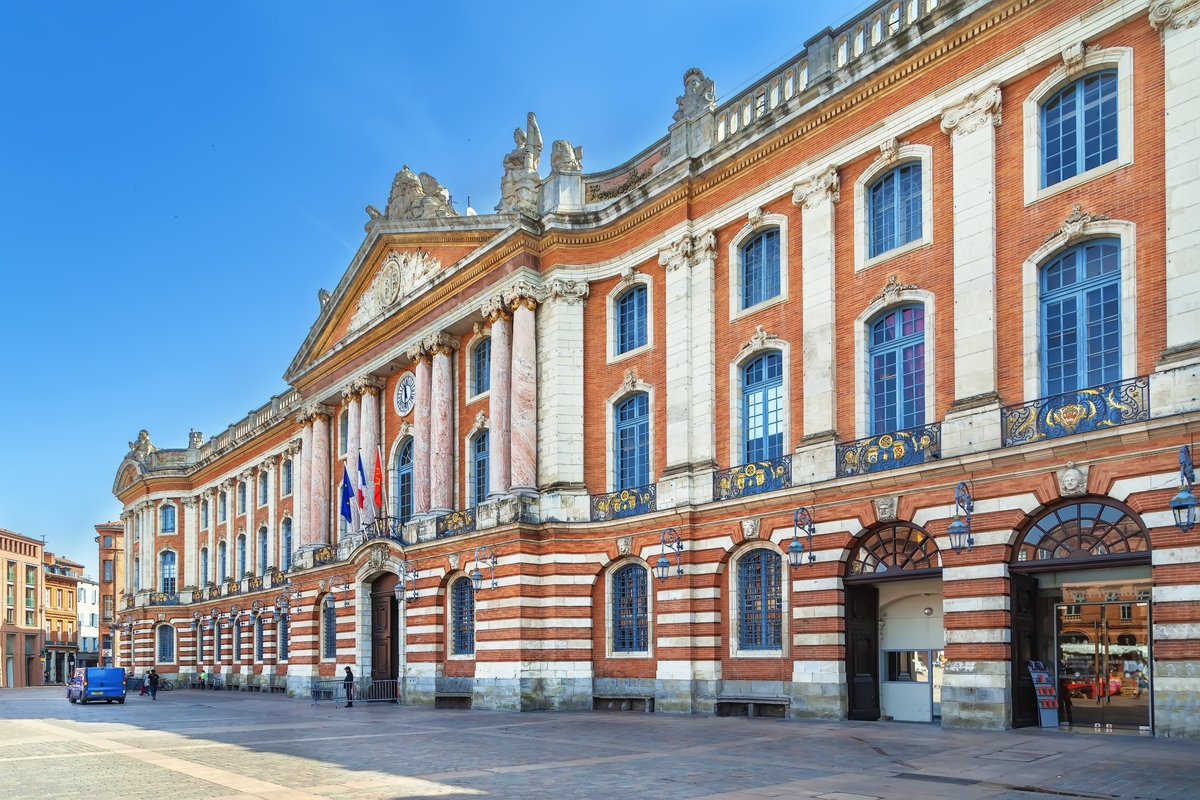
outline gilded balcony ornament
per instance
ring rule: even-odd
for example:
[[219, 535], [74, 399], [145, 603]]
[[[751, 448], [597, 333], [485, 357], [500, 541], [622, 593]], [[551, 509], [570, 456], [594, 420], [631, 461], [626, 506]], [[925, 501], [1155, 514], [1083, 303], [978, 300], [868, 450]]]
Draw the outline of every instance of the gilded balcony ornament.
[[791, 455], [785, 455], [775, 459], [753, 462], [714, 473], [714, 499], [720, 501], [791, 487]]
[[931, 425], [867, 437], [845, 445], [837, 445], [837, 477], [848, 477], [899, 468], [923, 463], [940, 457], [940, 424], [936, 423]]
[[437, 518], [436, 523], [436, 538], [444, 538], [474, 531], [476, 527], [476, 516], [474, 507], [448, 513]]
[[629, 517], [651, 512], [656, 510], [656, 485], [650, 485], [627, 489], [601, 495], [592, 495], [590, 501], [591, 508], [590, 519], [594, 522], [606, 521]]
[[1128, 423], [1148, 420], [1150, 416], [1148, 377], [1143, 376], [1043, 398], [1026, 403], [1006, 407], [1001, 410], [1002, 446], [1018, 445], [1114, 427]]
[[321, 566], [326, 564], [335, 563], [338, 559], [338, 554], [336, 545], [326, 544], [315, 550], [313, 554], [313, 566]]

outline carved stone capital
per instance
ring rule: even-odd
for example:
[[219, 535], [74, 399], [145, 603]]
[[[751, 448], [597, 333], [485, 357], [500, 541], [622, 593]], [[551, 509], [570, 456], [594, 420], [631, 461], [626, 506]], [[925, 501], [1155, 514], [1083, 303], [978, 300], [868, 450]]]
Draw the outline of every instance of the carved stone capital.
[[824, 202], [830, 202], [837, 203], [840, 199], [840, 183], [837, 165], [830, 165], [824, 171], [793, 187], [793, 204], [810, 210]]
[[379, 394], [385, 386], [385, 379], [367, 373], [359, 376], [353, 380], [351, 384], [357, 393], [361, 395], [368, 394]]
[[484, 301], [481, 308], [482, 313], [489, 324], [493, 324], [500, 319], [511, 320], [511, 314], [505, 304], [502, 294], [499, 294]]
[[564, 303], [568, 305], [576, 305], [586, 301], [590, 291], [589, 283], [584, 280], [575, 280], [555, 277], [538, 289], [537, 296], [540, 303]]
[[691, 267], [694, 248], [694, 239], [689, 235], [685, 235], [677, 240], [667, 245], [659, 250], [658, 262], [666, 271], [671, 272], [683, 266]]
[[332, 413], [329, 407], [317, 401], [312, 401], [301, 408], [296, 417], [298, 423], [302, 425], [306, 425], [311, 423], [318, 418], [326, 418], [331, 417]]
[[340, 391], [342, 397], [344, 402], [349, 402], [357, 399], [359, 395], [359, 391], [355, 385], [353, 380], [344, 385]]
[[502, 293], [504, 303], [510, 309], [515, 312], [521, 305], [525, 305], [529, 310], [535, 310], [539, 301], [539, 287], [525, 280], [521, 280]]
[[198, 498], [194, 496], [186, 496], [181, 499], [181, 503], [185, 509], [189, 509], [194, 508], [197, 504]]
[[439, 331], [426, 336], [422, 343], [424, 350], [431, 355], [442, 355], [449, 356], [455, 350], [459, 349], [461, 342], [459, 338], [444, 332]]
[[705, 260], [715, 259], [717, 247], [717, 238], [714, 231], [710, 231], [706, 233], [694, 238], [694, 258]]
[[998, 128], [1001, 123], [1001, 115], [1002, 93], [999, 84], [993, 84], [980, 93], [968, 95], [964, 100], [943, 110], [941, 126], [943, 131], [954, 139], [971, 133], [988, 124]]
[[406, 347], [406, 353], [409, 359], [415, 363], [422, 361], [430, 361], [430, 355], [424, 346], [423, 341], [418, 341]]
[[302, 452], [302, 440], [298, 438], [290, 441], [285, 451], [287, 456], [295, 456]]
[[1152, 27], [1159, 32], [1161, 41], [1165, 42], [1165, 38], [1168, 30], [1178, 30], [1193, 27], [1200, 21], [1200, 0], [1155, 0], [1150, 4], [1149, 15], [1149, 21]]

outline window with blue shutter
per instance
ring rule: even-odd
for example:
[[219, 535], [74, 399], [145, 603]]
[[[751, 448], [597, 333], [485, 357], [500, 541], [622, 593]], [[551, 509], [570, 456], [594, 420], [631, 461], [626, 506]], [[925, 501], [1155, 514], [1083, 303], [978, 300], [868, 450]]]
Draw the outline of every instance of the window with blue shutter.
[[488, 431], [483, 431], [474, 438], [473, 446], [472, 505], [476, 506], [480, 503], [486, 501], [488, 490], [489, 444]]
[[780, 264], [780, 233], [778, 229], [765, 230], [741, 248], [742, 308], [749, 308], [779, 295], [781, 291]]
[[924, 310], [922, 306], [912, 306], [887, 311], [871, 325], [870, 353], [871, 369], [871, 426], [873, 435], [922, 426], [925, 420]]
[[1060, 91], [1043, 104], [1041, 109], [1042, 157], [1042, 188], [1051, 186], [1118, 158], [1117, 71], [1111, 70], [1085, 76]]
[[401, 523], [407, 522], [413, 516], [413, 475], [414, 441], [410, 438], [403, 443], [398, 452], [393, 469], [392, 492], [395, 504], [395, 513]]
[[782, 640], [781, 555], [763, 548], [751, 552], [738, 561], [739, 642], [741, 649], [782, 650]]
[[1043, 267], [1041, 275], [1043, 394], [1049, 396], [1119, 380], [1121, 375], [1120, 266], [1119, 241], [1106, 239], [1090, 241], [1067, 250]]
[[292, 541], [292, 520], [289, 518], [283, 520], [282, 525], [282, 529], [281, 556], [280, 561], [282, 571], [288, 571], [291, 567]]
[[452, 592], [452, 628], [454, 653], [458, 655], [474, 654], [475, 646], [475, 620], [474, 615], [475, 607], [473, 587], [469, 578], [463, 577], [453, 583]]
[[616, 490], [630, 489], [646, 485], [650, 482], [649, 445], [649, 403], [647, 394], [641, 393], [628, 398], [616, 407]]
[[491, 340], [490, 337], [481, 340], [473, 352], [473, 365], [474, 393], [477, 395], [489, 390], [490, 386]]
[[743, 370], [743, 393], [742, 404], [744, 441], [743, 464], [782, 457], [784, 451], [782, 394], [783, 380], [783, 361], [781, 352], [771, 351], [751, 361]]
[[612, 578], [613, 651], [618, 652], [647, 652], [648, 646], [647, 568], [637, 564], [631, 564], [616, 571]]
[[868, 196], [870, 228], [870, 257], [874, 257], [922, 238], [922, 164], [918, 161], [902, 165], [888, 172], [871, 185]]
[[175, 659], [175, 633], [173, 627], [169, 625], [163, 625], [158, 628], [158, 642], [157, 663], [173, 663]]
[[267, 566], [268, 554], [268, 530], [264, 527], [259, 529], [258, 540], [258, 556], [257, 575], [265, 575]]
[[177, 572], [176, 553], [169, 551], [164, 551], [160, 556], [160, 570], [161, 592], [172, 595], [176, 593], [177, 587]]
[[648, 293], [645, 286], [637, 286], [624, 293], [618, 300], [616, 306], [616, 330], [617, 354], [622, 354], [646, 345], [648, 341]]

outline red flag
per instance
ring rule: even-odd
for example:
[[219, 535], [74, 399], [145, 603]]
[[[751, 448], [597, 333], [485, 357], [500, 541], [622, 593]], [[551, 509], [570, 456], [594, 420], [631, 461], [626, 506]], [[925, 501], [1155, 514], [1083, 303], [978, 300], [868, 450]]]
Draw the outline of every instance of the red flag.
[[[376, 509], [379, 510], [383, 509], [383, 472], [381, 454], [381, 450], [377, 445], [377, 458], [373, 478], [373, 501]], [[382, 511], [377, 512], [382, 514]]]

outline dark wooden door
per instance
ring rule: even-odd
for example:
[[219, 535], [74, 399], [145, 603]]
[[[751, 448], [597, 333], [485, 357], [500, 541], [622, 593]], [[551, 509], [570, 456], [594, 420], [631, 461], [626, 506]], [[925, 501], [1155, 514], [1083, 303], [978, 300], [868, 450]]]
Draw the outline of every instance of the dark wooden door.
[[372, 614], [372, 661], [371, 676], [373, 680], [394, 680], [398, 678], [398, 652], [396, 608], [394, 593], [398, 580], [396, 575], [385, 575], [376, 580], [372, 586], [371, 602]]
[[[1035, 576], [1012, 573], [1010, 577], [1011, 589], [1012, 683], [1014, 687], [1013, 702], [1013, 727], [1035, 726], [1040, 724], [1040, 719], [1035, 689], [1028, 668], [1028, 662], [1037, 658], [1037, 604], [1038, 582]], [[1053, 664], [1046, 667], [1053, 669]]]
[[846, 647], [846, 669], [849, 707], [848, 718], [854, 720], [877, 720], [880, 716], [879, 686], [878, 613], [878, 591], [874, 586], [847, 585], [845, 589]]

